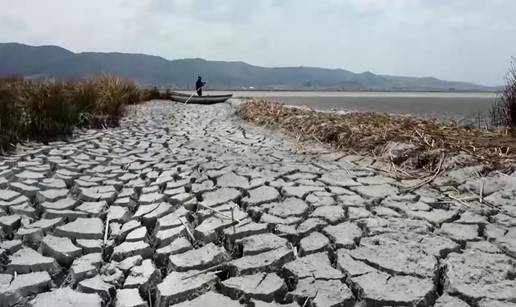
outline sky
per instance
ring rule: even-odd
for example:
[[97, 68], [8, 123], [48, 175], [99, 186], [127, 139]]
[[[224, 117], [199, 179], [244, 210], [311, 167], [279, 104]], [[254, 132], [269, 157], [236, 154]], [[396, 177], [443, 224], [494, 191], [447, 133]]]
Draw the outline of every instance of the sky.
[[17, 42], [35, 45], [57, 45], [75, 52], [89, 51], [142, 53], [162, 56], [167, 59], [188, 58], [204, 58], [210, 60], [241, 61], [260, 66], [310, 66], [347, 69], [356, 72], [368, 71], [379, 74], [414, 76], [432, 76], [448, 80], [473, 82], [488, 85], [502, 85], [512, 56], [516, 56], [516, 0], [0, 0], [0, 42]]

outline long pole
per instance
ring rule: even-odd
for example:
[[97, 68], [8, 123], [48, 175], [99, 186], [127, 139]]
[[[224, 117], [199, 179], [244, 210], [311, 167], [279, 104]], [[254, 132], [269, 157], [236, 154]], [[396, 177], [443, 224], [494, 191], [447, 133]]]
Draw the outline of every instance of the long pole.
[[205, 85], [205, 84], [195, 90], [193, 94], [192, 92], [192, 95], [186, 100], [184, 104], [187, 104], [194, 95], [196, 94], [197, 90], [202, 89]]

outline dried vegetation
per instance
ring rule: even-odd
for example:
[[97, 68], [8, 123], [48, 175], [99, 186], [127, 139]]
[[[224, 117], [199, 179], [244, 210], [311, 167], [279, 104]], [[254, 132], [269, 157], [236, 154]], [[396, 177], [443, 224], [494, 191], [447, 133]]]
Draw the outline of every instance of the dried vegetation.
[[516, 59], [513, 58], [508, 72], [506, 76], [506, 84], [498, 100], [493, 107], [491, 111], [491, 119], [494, 126], [502, 127], [506, 127], [512, 130], [513, 133], [516, 132]]
[[425, 168], [433, 171], [442, 161], [444, 155], [449, 156], [460, 155], [468, 157], [476, 162], [488, 162], [499, 168], [505, 167], [516, 159], [516, 137], [508, 133], [506, 129], [494, 130], [485, 130], [438, 121], [407, 116], [381, 113], [351, 113], [343, 114], [318, 112], [304, 108], [286, 106], [278, 103], [260, 100], [248, 100], [240, 106], [240, 116], [244, 119], [266, 127], [279, 127], [284, 129], [301, 141], [316, 141], [320, 143], [332, 145], [337, 150], [367, 154], [371, 154], [376, 157], [381, 156], [390, 158], [393, 163], [409, 168]]
[[71, 134], [74, 127], [101, 127], [115, 125], [123, 114], [126, 105], [133, 104], [150, 99], [159, 98], [159, 92], [155, 89], [144, 89], [133, 83], [114, 76], [100, 76], [78, 81], [35, 80], [25, 80], [20, 77], [12, 77], [0, 79], [0, 150], [6, 150], [10, 148], [17, 142], [26, 138], [34, 138], [44, 140]]

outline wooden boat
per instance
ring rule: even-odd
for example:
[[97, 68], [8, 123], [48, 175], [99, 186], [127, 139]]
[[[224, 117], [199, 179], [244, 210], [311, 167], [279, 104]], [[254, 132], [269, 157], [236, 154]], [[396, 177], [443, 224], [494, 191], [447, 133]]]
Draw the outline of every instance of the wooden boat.
[[170, 96], [170, 99], [174, 101], [185, 103], [187, 100], [189, 104], [207, 104], [205, 105], [211, 104], [222, 103], [226, 101], [233, 96], [231, 95], [233, 94], [223, 95], [219, 95], [197, 96], [197, 93], [193, 96], [190, 95], [192, 94], [186, 94], [174, 92], [172, 92]]

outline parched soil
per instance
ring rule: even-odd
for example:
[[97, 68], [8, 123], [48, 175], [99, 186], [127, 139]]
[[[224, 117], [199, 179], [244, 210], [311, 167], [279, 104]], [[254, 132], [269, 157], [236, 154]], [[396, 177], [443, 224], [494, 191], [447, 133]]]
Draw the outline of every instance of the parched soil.
[[131, 107], [119, 128], [81, 131], [67, 142], [29, 143], [19, 146], [16, 152], [0, 159], [0, 306], [316, 306], [513, 306], [516, 302], [516, 174], [484, 173], [481, 165], [452, 170], [425, 184], [415, 180], [400, 180], [379, 169], [372, 156], [341, 153], [323, 149], [301, 152], [294, 138], [241, 121], [232, 105], [195, 106], [159, 101]]

